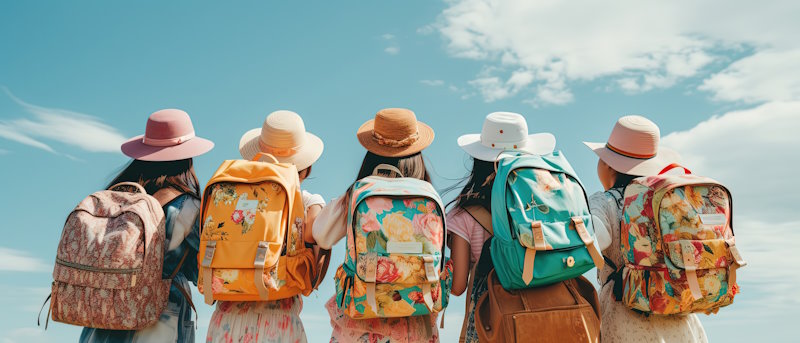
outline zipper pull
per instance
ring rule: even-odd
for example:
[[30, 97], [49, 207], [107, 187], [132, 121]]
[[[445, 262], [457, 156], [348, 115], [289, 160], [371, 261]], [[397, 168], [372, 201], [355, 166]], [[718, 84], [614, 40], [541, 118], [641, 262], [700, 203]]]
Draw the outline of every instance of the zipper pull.
[[131, 281], [131, 287], [135, 287], [136, 283], [136, 274], [132, 274]]

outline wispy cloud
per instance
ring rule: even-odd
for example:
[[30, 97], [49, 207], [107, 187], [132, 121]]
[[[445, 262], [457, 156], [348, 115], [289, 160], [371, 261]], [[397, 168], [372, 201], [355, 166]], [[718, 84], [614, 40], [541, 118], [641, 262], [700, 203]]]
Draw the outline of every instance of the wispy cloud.
[[32, 256], [26, 252], [4, 247], [0, 247], [0, 271], [31, 272], [40, 272], [47, 271], [51, 267], [37, 258]]
[[386, 34], [381, 35], [381, 38], [388, 43], [389, 46], [384, 49], [384, 52], [391, 55], [396, 55], [398, 54], [400, 50], [397, 44], [395, 35], [388, 33], [384, 33]]
[[[532, 104], [543, 103], [564, 104], [573, 100], [571, 86], [577, 83], [601, 79], [628, 94], [675, 86], [680, 81], [708, 73], [713, 62], [728, 63], [725, 52], [742, 51], [743, 46], [754, 51], [757, 57], [763, 51], [775, 51], [775, 55], [759, 57], [748, 63], [735, 64], [703, 83], [702, 89], [712, 92], [718, 99], [752, 101], [765, 98], [786, 100], [786, 93], [797, 92], [800, 76], [796, 54], [786, 54], [800, 48], [800, 40], [796, 39], [796, 14], [800, 8], [800, 3], [789, 1], [777, 3], [767, 8], [755, 2], [741, 1], [701, 1], [680, 0], [656, 3], [631, 0], [609, 3], [592, 1], [452, 0], [433, 25], [445, 40], [449, 53], [455, 57], [483, 61], [485, 66], [498, 67], [488, 76], [480, 70], [471, 84], [488, 102], [522, 95]], [[755, 94], [748, 92], [752, 80], [764, 85]], [[516, 72], [530, 75], [516, 83], [512, 82]], [[781, 74], [762, 73], [762, 66]], [[425, 26], [417, 32], [424, 34], [429, 32], [431, 26]], [[710, 21], [714, 16], [726, 19]]]
[[0, 155], [6, 155], [10, 153], [10, 151], [5, 149], [0, 149]]
[[425, 85], [430, 86], [436, 87], [444, 85], [444, 81], [442, 80], [434, 79], [436, 80], [430, 80], [424, 79], [426, 80], [420, 80], [420, 83]]
[[391, 55], [395, 55], [399, 53], [399, 48], [395, 46], [391, 46], [384, 49], [385, 52]]
[[91, 152], [119, 152], [119, 145], [125, 141], [125, 137], [115, 128], [103, 122], [99, 118], [85, 114], [63, 109], [43, 107], [25, 102], [13, 95], [7, 88], [3, 87], [6, 94], [31, 116], [9, 120], [0, 120], [0, 137], [9, 140], [37, 148], [57, 155], [59, 153], [47, 143], [51, 142], [70, 145]]

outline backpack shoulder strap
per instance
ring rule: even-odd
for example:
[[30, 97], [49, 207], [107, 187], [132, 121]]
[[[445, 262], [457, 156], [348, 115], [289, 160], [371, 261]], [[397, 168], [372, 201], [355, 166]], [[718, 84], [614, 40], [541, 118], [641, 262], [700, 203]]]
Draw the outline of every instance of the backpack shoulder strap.
[[162, 207], [166, 205], [175, 199], [184, 194], [185, 193], [171, 187], [167, 187], [157, 190], [152, 196], [157, 199]]
[[491, 213], [488, 210], [481, 206], [470, 206], [463, 209], [474, 219], [491, 235], [493, 235], [493, 230]]

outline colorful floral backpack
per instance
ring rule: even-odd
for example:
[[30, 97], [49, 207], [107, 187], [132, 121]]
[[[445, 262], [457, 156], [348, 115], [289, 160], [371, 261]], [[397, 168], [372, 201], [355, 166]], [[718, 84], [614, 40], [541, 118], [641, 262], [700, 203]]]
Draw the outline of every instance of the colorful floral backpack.
[[[79, 203], [67, 218], [58, 247], [53, 275], [50, 312], [54, 321], [92, 328], [116, 330], [135, 330], [145, 328], [157, 323], [167, 304], [172, 280], [180, 269], [183, 258], [169, 277], [161, 278], [164, 260], [165, 216], [162, 206], [181, 195], [179, 191], [169, 188], [163, 189], [150, 196], [139, 183], [124, 182], [92, 194]], [[176, 284], [192, 307], [191, 299], [183, 288]]]
[[[731, 195], [727, 188], [710, 178], [692, 175], [688, 169], [674, 164], [667, 166], [659, 175], [634, 179], [625, 189], [623, 212], [621, 223], [621, 248], [625, 265], [621, 272], [621, 299], [624, 305], [636, 311], [662, 315], [683, 314], [696, 312], [715, 313], [719, 308], [731, 304], [738, 289], [736, 282], [736, 269], [746, 264], [736, 247], [732, 223], [732, 206]], [[664, 174], [674, 168], [683, 168], [686, 174]]]
[[497, 277], [504, 288], [510, 290], [542, 286], [577, 277], [596, 266], [601, 269], [604, 264], [602, 256], [594, 244], [594, 234], [585, 191], [576, 174], [561, 152], [557, 151], [547, 155], [533, 155], [521, 152], [511, 152], [499, 158], [492, 190], [492, 222], [494, 226], [494, 234], [491, 245], [491, 255]]
[[[200, 273], [198, 287], [209, 305], [215, 300], [232, 301], [257, 301], [283, 299], [299, 294], [309, 295], [313, 289], [312, 279], [316, 273], [313, 252], [305, 246], [303, 239], [304, 210], [297, 169], [294, 165], [280, 163], [271, 155], [260, 153], [252, 161], [242, 160], [224, 161], [209, 181], [204, 192], [201, 209], [201, 240], [198, 256]], [[271, 158], [274, 162], [259, 162], [261, 155]]]
[[380, 169], [389, 170], [403, 176], [397, 168], [387, 165], [379, 165], [372, 175], [358, 181], [351, 188], [348, 209], [347, 254], [344, 264], [339, 267], [335, 276], [338, 306], [351, 318], [362, 319], [381, 317], [405, 317], [438, 313], [446, 307], [452, 280], [452, 266], [445, 263], [444, 247], [446, 234], [442, 203], [438, 194], [428, 182], [413, 178], [376, 176]]

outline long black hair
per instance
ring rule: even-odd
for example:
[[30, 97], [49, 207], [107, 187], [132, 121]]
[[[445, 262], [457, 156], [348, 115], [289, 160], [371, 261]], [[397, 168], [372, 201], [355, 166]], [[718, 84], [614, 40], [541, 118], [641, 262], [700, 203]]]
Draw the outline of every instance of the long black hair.
[[472, 168], [468, 175], [455, 184], [445, 189], [442, 193], [446, 193], [461, 188], [458, 196], [447, 204], [447, 208], [453, 205], [457, 209], [462, 209], [472, 206], [480, 206], [488, 210], [491, 210], [491, 201], [492, 179], [495, 173], [494, 167], [493, 163], [472, 158], [473, 162]]
[[123, 167], [121, 172], [106, 186], [109, 187], [121, 182], [133, 182], [138, 183], [143, 186], [148, 194], [153, 194], [160, 189], [170, 187], [175, 189], [183, 193], [188, 193], [200, 200], [200, 194], [199, 183], [193, 167], [193, 161], [191, 158], [182, 160], [170, 161], [151, 161], [133, 160]]

